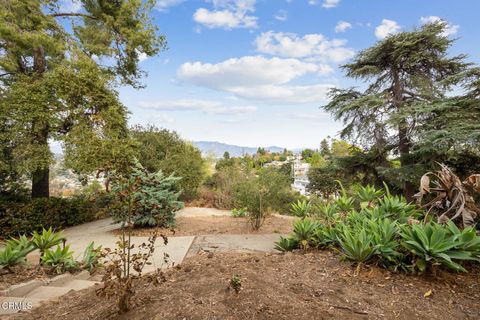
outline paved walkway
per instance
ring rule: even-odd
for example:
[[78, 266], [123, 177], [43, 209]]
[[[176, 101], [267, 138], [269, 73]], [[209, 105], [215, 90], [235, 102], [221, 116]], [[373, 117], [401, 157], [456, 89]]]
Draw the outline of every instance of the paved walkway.
[[[223, 252], [228, 251], [249, 252], [253, 251], [268, 252], [275, 252], [274, 244], [280, 236], [279, 234], [266, 234], [254, 235], [250, 234], [240, 235], [222, 234], [216, 235], [169, 237], [167, 246], [159, 238], [155, 246], [155, 251], [152, 257], [152, 265], [148, 265], [144, 268], [144, 272], [150, 272], [162, 267], [168, 267], [163, 262], [165, 253], [169, 254], [169, 264], [180, 264], [187, 255], [192, 256], [200, 252]], [[46, 283], [39, 280], [34, 280], [14, 286], [0, 293], [0, 315], [18, 312], [17, 306], [27, 311], [45, 301], [58, 298], [72, 290], [79, 290], [96, 285], [98, 280], [89, 277], [84, 271], [80, 276], [72, 276], [68, 274], [61, 275], [54, 280]], [[111, 231], [121, 228], [119, 224], [114, 224], [111, 218], [107, 218], [69, 228], [64, 231], [67, 243], [75, 253], [75, 257], [80, 260], [86, 247], [93, 241], [96, 246], [100, 245], [104, 248], [115, 248], [118, 238]], [[177, 212], [177, 217], [192, 217], [223, 216], [230, 215], [230, 211], [207, 208], [188, 207]], [[130, 238], [136, 246], [147, 241], [148, 237], [134, 237]], [[30, 260], [38, 261], [38, 256], [26, 258]], [[1, 308], [1, 306], [7, 306], [8, 308]]]

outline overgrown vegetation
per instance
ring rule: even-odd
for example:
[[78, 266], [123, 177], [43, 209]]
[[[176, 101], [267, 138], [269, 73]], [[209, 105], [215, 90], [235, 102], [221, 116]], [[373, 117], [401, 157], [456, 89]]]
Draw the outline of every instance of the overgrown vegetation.
[[388, 269], [415, 272], [433, 272], [435, 268], [441, 267], [456, 271], [467, 271], [469, 264], [480, 262], [480, 238], [472, 226], [461, 230], [451, 220], [446, 224], [438, 224], [432, 216], [410, 204], [402, 197], [391, 194], [388, 189], [382, 190], [370, 186], [353, 188], [351, 194], [344, 190], [341, 196], [327, 203], [321, 203], [313, 206], [311, 216], [295, 222], [293, 233], [287, 237], [281, 237], [276, 244], [276, 249], [283, 252], [297, 249], [306, 250], [310, 248], [337, 248], [344, 258], [358, 264], [375, 264]]

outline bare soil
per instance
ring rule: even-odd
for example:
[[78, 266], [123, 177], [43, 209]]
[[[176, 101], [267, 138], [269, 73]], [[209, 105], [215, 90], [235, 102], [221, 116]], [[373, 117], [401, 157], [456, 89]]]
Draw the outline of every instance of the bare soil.
[[[175, 233], [168, 229], [160, 229], [160, 232], [168, 236], [192, 236], [203, 235], [226, 234], [269, 234], [273, 233], [286, 234], [292, 232], [292, 219], [271, 216], [267, 217], [262, 227], [258, 230], [252, 230], [247, 218], [236, 218], [228, 216], [209, 216], [207, 217], [180, 217], [176, 218], [176, 222]], [[132, 235], [137, 236], [149, 236], [153, 230], [152, 228], [140, 228], [138, 229], [132, 229]], [[119, 230], [115, 230], [114, 233], [119, 233]]]
[[8, 270], [4, 269], [0, 270], [0, 290], [4, 290], [12, 285], [24, 282], [35, 279], [46, 279], [50, 277], [48, 270], [39, 266], [33, 266], [27, 267], [23, 265], [19, 265], [13, 267]]
[[[215, 319], [396, 319], [480, 319], [480, 311], [478, 307], [480, 282], [477, 269], [465, 275], [438, 271], [435, 277], [423, 277], [394, 273], [374, 267], [363, 267], [358, 274], [351, 264], [339, 261], [338, 256], [330, 252], [323, 251], [310, 253], [267, 254], [263, 253], [248, 254], [230, 253], [196, 255], [184, 261], [181, 267], [166, 271], [166, 281], [158, 286], [143, 284], [137, 290], [137, 305], [125, 315], [117, 316], [114, 302], [96, 297], [93, 289], [69, 293], [57, 302], [52, 302], [33, 310], [31, 314], [17, 314], [14, 319], [178, 319], [192, 320]], [[230, 286], [230, 280], [235, 273], [241, 280], [241, 288], [238, 294]]]

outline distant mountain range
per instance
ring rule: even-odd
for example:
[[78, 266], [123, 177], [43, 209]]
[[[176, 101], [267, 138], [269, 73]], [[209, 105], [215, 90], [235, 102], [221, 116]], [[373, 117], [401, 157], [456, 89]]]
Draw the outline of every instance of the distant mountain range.
[[[229, 152], [231, 157], [238, 157], [243, 155], [248, 154], [252, 155], [256, 153], [258, 147], [250, 147], [233, 145], [212, 141], [197, 141], [192, 143], [197, 146], [201, 151], [203, 155], [213, 154], [218, 158], [222, 157], [225, 151]], [[285, 148], [275, 146], [263, 147], [270, 152], [282, 152]]]

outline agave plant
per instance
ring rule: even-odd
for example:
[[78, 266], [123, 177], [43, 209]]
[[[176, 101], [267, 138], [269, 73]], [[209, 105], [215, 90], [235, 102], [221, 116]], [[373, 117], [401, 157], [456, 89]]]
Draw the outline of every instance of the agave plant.
[[375, 249], [372, 240], [372, 236], [367, 234], [366, 230], [362, 228], [358, 229], [354, 229], [347, 226], [344, 226], [339, 233], [338, 240], [343, 253], [346, 259], [359, 263], [362, 263], [367, 261], [372, 257], [375, 252]]
[[466, 269], [455, 261], [470, 260], [474, 259], [470, 253], [458, 247], [459, 242], [455, 236], [451, 235], [450, 231], [441, 225], [432, 222], [427, 224], [416, 224], [404, 226], [401, 232], [401, 237], [403, 238], [402, 245], [415, 256], [414, 265], [421, 273], [434, 266], [440, 265], [453, 270], [466, 272]]
[[12, 238], [6, 241], [7, 246], [10, 246], [17, 249], [21, 251], [25, 251], [24, 250], [28, 253], [34, 250], [35, 248], [32, 243], [30, 239], [28, 239], [26, 235], [22, 235], [18, 238]]
[[45, 266], [50, 267], [58, 273], [61, 273], [68, 270], [75, 268], [77, 264], [73, 258], [73, 251], [71, 251], [68, 245], [64, 247], [57, 246], [55, 250], [50, 249], [46, 249], [43, 256], [41, 258], [41, 263]]
[[406, 223], [409, 218], [417, 218], [422, 215], [417, 209], [415, 205], [407, 203], [404, 197], [387, 194], [382, 198], [378, 202], [378, 213], [380, 217], [394, 219], [399, 221], [402, 223]]
[[35, 249], [39, 249], [40, 253], [40, 260], [47, 249], [59, 244], [65, 240], [61, 232], [54, 233], [51, 227], [47, 230], [43, 228], [41, 235], [35, 231], [33, 233], [31, 243]]
[[5, 268], [6, 270], [10, 270], [10, 266], [11, 267], [17, 264], [25, 262], [25, 258], [29, 251], [19, 247], [12, 246], [11, 244], [7, 244], [5, 248], [4, 249], [0, 251], [0, 270]]
[[471, 257], [476, 260], [480, 262], [480, 238], [477, 234], [476, 230], [472, 227], [461, 230], [451, 221], [449, 221], [446, 226], [451, 235], [457, 242], [456, 249], [470, 253]]
[[294, 215], [300, 217], [304, 219], [310, 215], [311, 207], [311, 202], [306, 200], [299, 200], [295, 203], [291, 204], [290, 212]]
[[336, 180], [340, 187], [341, 192], [341, 196], [335, 200], [334, 204], [336, 205], [341, 212], [346, 213], [354, 209], [354, 199], [351, 197], [349, 197], [342, 183], [338, 180]]
[[232, 217], [236, 218], [239, 217], [245, 217], [247, 214], [247, 210], [246, 208], [242, 208], [238, 209], [234, 208], [231, 212]]
[[311, 245], [315, 243], [315, 231], [321, 226], [318, 222], [308, 219], [299, 220], [294, 222], [293, 229], [293, 234], [295, 238], [298, 242], [301, 248], [306, 249]]
[[337, 220], [337, 214], [339, 210], [335, 204], [331, 203], [321, 203], [316, 206], [316, 207], [319, 213], [318, 215], [320, 219], [322, 219], [325, 224], [330, 225], [334, 225]]
[[384, 193], [384, 191], [380, 189], [378, 191], [374, 186], [368, 185], [366, 186], [358, 186], [355, 191], [355, 196], [358, 200], [360, 202], [360, 206], [363, 208], [368, 208], [372, 206]]
[[98, 266], [100, 265], [99, 258], [100, 260], [101, 254], [101, 250], [102, 246], [94, 247], [94, 242], [91, 242], [85, 249], [81, 263], [82, 263], [82, 267], [87, 269], [91, 272], [92, 271]]
[[401, 261], [403, 258], [403, 254], [398, 251], [399, 243], [397, 237], [399, 233], [399, 227], [397, 222], [389, 219], [385, 219], [375, 220], [373, 219], [368, 221], [368, 233], [372, 236], [372, 240], [375, 250], [375, 255], [377, 258], [379, 264], [385, 267], [393, 266], [395, 269], [399, 266]]
[[299, 244], [298, 240], [294, 237], [290, 236], [286, 237], [281, 236], [279, 240], [275, 243], [275, 249], [279, 251], [284, 252], [291, 251], [297, 248]]

